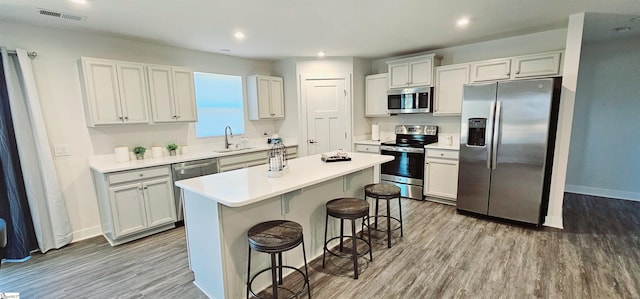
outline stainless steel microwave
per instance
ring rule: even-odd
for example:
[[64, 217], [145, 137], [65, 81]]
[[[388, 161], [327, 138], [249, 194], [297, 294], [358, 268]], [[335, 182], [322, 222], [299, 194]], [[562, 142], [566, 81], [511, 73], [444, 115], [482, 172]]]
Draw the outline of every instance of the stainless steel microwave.
[[433, 96], [432, 98], [433, 88], [431, 87], [421, 87], [417, 88], [394, 89], [387, 92], [388, 96], [388, 101], [387, 99], [389, 113], [393, 114], [412, 113], [428, 113], [432, 112], [432, 104]]

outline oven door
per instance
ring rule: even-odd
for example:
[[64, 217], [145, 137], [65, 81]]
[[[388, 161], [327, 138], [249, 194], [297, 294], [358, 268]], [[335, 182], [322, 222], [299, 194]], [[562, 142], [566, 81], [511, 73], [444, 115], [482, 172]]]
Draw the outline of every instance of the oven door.
[[383, 179], [400, 183], [421, 186], [423, 185], [424, 169], [424, 149], [421, 148], [386, 146], [381, 146], [381, 154], [395, 156], [394, 160], [385, 163], [381, 165], [381, 174]]

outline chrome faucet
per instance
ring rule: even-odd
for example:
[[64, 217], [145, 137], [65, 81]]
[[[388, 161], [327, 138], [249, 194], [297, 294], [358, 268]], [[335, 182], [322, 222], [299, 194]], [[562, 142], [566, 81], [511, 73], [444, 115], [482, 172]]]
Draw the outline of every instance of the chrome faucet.
[[[234, 136], [233, 135], [232, 130], [230, 126], [226, 126], [225, 129], [225, 149], [229, 149], [230, 143], [229, 145], [228, 136]], [[227, 136], [227, 128], [229, 132], [229, 133]]]

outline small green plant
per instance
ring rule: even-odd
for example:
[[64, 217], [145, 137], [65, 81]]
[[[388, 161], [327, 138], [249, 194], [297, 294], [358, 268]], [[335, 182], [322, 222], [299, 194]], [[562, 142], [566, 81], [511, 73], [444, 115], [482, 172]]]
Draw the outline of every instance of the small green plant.
[[144, 155], [145, 151], [146, 153], [146, 148], [142, 146], [137, 146], [133, 148], [133, 153], [137, 155]]
[[173, 151], [177, 150], [178, 146], [178, 145], [174, 143], [171, 143], [166, 146], [166, 147], [168, 151]]

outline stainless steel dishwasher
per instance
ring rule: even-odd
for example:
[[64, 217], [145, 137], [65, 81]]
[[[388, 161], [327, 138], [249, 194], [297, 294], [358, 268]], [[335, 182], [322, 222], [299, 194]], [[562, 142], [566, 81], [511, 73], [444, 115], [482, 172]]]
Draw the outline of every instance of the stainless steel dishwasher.
[[[172, 164], [173, 174], [173, 179], [174, 183], [177, 181], [201, 176], [218, 173], [219, 172], [218, 161], [215, 157], [212, 159], [205, 159]], [[183, 215], [182, 194], [181, 189], [174, 184], [174, 196], [176, 203], [177, 221], [183, 221]]]

